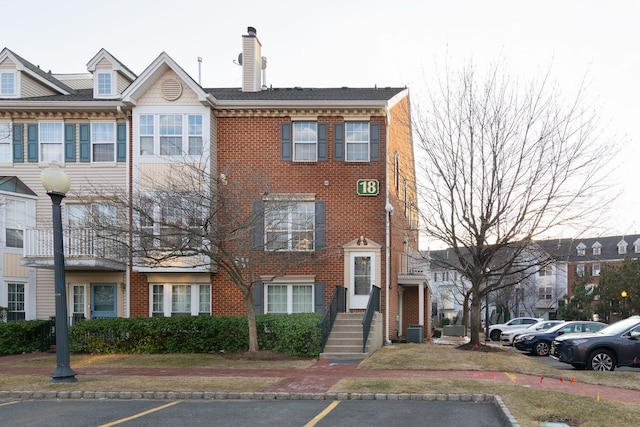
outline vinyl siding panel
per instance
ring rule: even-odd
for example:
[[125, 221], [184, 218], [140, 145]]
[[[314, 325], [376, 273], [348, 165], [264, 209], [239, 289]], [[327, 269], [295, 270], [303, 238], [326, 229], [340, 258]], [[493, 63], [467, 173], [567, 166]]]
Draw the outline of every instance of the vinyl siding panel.
[[53, 95], [57, 94], [56, 92], [51, 90], [47, 88], [37, 81], [33, 79], [24, 73], [21, 73], [20, 82], [21, 87], [20, 90], [21, 98], [26, 98], [30, 97], [43, 96]]
[[4, 277], [28, 278], [28, 268], [21, 266], [20, 263], [22, 256], [21, 254], [8, 253], [4, 253], [2, 263], [3, 261], [3, 273]]

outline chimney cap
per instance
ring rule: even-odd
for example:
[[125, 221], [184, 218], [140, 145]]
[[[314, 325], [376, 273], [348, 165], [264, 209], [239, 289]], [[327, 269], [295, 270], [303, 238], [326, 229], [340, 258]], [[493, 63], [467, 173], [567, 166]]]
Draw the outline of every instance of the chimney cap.
[[256, 36], [257, 34], [257, 30], [253, 27], [249, 26], [247, 29], [247, 32], [249, 36]]

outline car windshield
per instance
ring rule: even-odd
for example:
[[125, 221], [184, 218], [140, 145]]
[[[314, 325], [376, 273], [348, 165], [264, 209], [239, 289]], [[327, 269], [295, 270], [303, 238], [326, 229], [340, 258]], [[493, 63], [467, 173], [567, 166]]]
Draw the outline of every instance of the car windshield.
[[610, 325], [600, 330], [599, 333], [606, 335], [614, 335], [621, 334], [631, 328], [639, 324], [640, 324], [640, 317], [632, 317], [634, 318], [629, 318], [621, 320]]

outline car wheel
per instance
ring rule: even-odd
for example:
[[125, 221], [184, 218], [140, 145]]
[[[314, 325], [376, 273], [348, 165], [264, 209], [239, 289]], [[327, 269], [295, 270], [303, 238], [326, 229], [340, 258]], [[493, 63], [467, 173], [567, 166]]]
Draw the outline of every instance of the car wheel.
[[499, 341], [500, 339], [501, 331], [499, 330], [492, 330], [490, 333], [490, 339], [493, 341]]
[[613, 371], [615, 368], [615, 359], [612, 353], [606, 350], [597, 350], [590, 354], [587, 360], [587, 368], [596, 371]]
[[540, 341], [534, 345], [533, 351], [535, 355], [540, 356], [548, 356], [550, 347], [549, 343], [545, 341]]

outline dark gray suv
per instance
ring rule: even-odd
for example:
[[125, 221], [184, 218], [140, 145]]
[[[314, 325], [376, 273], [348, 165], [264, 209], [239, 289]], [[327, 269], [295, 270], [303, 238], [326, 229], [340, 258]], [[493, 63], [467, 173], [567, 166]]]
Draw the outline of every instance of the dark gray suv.
[[552, 343], [550, 355], [555, 359], [573, 366], [578, 369], [587, 369], [599, 371], [612, 371], [617, 367], [625, 366], [640, 367], [640, 316], [633, 316], [612, 324], [596, 333], [580, 333], [557, 337]]

